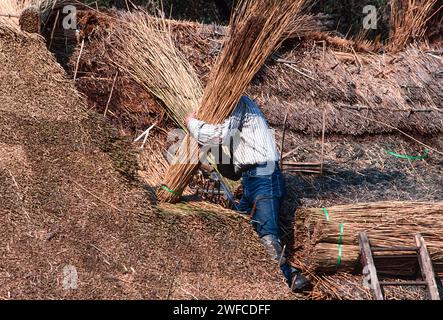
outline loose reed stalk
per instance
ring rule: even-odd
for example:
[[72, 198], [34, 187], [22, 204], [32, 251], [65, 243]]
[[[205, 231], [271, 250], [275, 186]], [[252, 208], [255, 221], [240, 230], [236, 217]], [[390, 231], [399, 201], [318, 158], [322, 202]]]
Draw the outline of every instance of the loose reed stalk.
[[[223, 122], [232, 112], [249, 83], [268, 57], [281, 43], [285, 32], [289, 29], [289, 25], [296, 23], [298, 14], [307, 0], [243, 0], [237, 7], [231, 20], [230, 27], [230, 35], [221, 52], [211, 72], [207, 86], [199, 109], [197, 113], [197, 118], [208, 123], [217, 124]], [[195, 172], [199, 168], [199, 163], [183, 162], [183, 159], [199, 159], [199, 150], [196, 144], [192, 143], [192, 139], [186, 138], [175, 159], [167, 173], [163, 182], [164, 188], [160, 189], [157, 194], [159, 200], [169, 202], [177, 202]], [[180, 153], [189, 151], [189, 153]]]
[[[391, 31], [388, 48], [390, 51], [397, 52], [405, 48], [405, 47], [411, 39], [414, 40], [422, 38], [425, 34], [428, 21], [432, 18], [433, 11], [438, 0], [393, 0], [391, 3]], [[441, 9], [442, 5], [437, 11]]]

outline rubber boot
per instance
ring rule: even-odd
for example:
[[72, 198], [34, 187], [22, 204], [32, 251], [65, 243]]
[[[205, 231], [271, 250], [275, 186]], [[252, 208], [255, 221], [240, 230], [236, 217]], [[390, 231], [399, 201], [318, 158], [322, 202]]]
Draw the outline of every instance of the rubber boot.
[[272, 258], [278, 262], [285, 279], [285, 281], [289, 288], [294, 292], [300, 292], [307, 289], [309, 285], [308, 279], [304, 276], [303, 276], [299, 270], [293, 267], [288, 263], [284, 253], [283, 248], [280, 241], [276, 236], [270, 235], [266, 235], [260, 239], [261, 241]]

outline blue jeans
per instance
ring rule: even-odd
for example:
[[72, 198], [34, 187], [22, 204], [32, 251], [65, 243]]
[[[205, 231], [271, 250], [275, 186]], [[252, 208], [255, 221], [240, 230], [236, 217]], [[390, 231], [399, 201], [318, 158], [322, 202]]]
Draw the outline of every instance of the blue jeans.
[[252, 224], [260, 237], [267, 235], [274, 235], [280, 239], [279, 215], [282, 199], [285, 194], [285, 186], [283, 176], [279, 168], [278, 163], [267, 165], [260, 165], [243, 173], [242, 177], [243, 189], [243, 195], [239, 205], [239, 211], [246, 212], [252, 215]]

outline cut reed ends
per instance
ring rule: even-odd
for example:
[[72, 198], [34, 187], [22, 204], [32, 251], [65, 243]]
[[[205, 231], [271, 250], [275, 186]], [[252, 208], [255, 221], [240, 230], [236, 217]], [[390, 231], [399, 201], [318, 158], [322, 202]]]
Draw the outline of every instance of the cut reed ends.
[[[252, 79], [262, 66], [267, 58], [283, 41], [285, 32], [290, 29], [295, 30], [305, 20], [297, 17], [307, 0], [263, 0], [259, 1], [253, 0], [243, 0], [237, 7], [230, 22], [230, 34], [211, 72], [203, 97], [202, 101], [197, 113], [197, 118], [206, 122], [214, 124], [222, 123], [230, 114], [233, 110]], [[162, 188], [157, 192], [158, 200], [166, 202], [177, 202], [199, 164], [180, 163], [179, 159], [183, 157], [180, 153], [166, 174]], [[199, 155], [198, 147], [190, 148], [190, 156]], [[187, 146], [180, 149], [186, 150]]]

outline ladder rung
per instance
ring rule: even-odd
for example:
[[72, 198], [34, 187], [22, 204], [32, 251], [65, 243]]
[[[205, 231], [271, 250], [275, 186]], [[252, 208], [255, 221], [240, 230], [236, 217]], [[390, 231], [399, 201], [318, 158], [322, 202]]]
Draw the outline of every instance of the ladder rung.
[[394, 282], [386, 281], [382, 281], [381, 280], [380, 285], [385, 286], [427, 286], [427, 282], [423, 281], [410, 281]]
[[371, 251], [376, 252], [384, 252], [389, 251], [387, 252], [404, 251], [410, 251], [415, 252], [420, 249], [417, 247], [371, 247]]
[[372, 257], [376, 260], [387, 259], [417, 259], [417, 255], [407, 254], [402, 255], [396, 254], [398, 255], [375, 255]]

